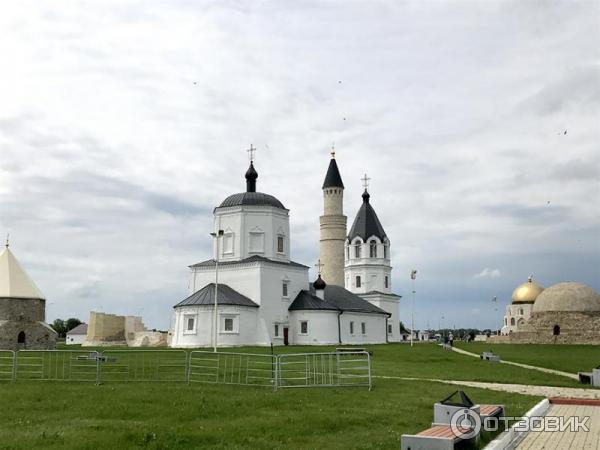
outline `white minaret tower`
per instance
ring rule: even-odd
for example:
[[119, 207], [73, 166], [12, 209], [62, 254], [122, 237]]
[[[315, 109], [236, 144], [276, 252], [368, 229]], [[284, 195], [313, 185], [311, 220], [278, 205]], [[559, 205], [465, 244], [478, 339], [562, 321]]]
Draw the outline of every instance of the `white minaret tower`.
[[364, 191], [362, 195], [363, 201], [345, 242], [345, 288], [393, 315], [388, 320], [388, 341], [397, 341], [401, 339], [399, 325], [399, 304], [400, 296], [392, 292], [391, 283], [390, 242], [370, 202], [370, 195], [368, 191], [368, 183], [369, 179], [365, 173], [363, 180]]
[[337, 165], [335, 158], [335, 151], [332, 150], [330, 162], [323, 185], [324, 212], [320, 219], [320, 260], [323, 267], [321, 275], [326, 284], [344, 286], [344, 250], [346, 235], [347, 218], [343, 213], [343, 196], [344, 186]]

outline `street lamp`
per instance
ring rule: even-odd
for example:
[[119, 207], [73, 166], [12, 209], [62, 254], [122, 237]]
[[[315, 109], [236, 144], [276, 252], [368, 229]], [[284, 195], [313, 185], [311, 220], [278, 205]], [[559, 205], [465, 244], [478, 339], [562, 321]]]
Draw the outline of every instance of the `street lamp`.
[[215, 283], [214, 300], [213, 323], [213, 350], [216, 354], [217, 350], [217, 322], [218, 288], [218, 274], [219, 264], [218, 266], [220, 248], [219, 247], [220, 240], [219, 238], [223, 236], [224, 232], [223, 230], [218, 230], [218, 232], [209, 234], [216, 240], [215, 272]]
[[412, 295], [411, 316], [411, 347], [413, 346], [414, 328], [414, 307], [416, 292], [415, 287], [415, 283], [417, 271], [413, 269], [410, 274], [412, 282]]

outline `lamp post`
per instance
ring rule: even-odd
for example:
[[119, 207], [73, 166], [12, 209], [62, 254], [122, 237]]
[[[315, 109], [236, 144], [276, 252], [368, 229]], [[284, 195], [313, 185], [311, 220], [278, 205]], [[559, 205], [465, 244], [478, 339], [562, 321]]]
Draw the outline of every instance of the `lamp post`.
[[213, 323], [213, 350], [216, 354], [217, 350], [217, 316], [218, 294], [218, 276], [219, 264], [218, 266], [220, 247], [219, 249], [220, 237], [224, 235], [224, 230], [218, 230], [218, 232], [209, 234], [216, 240], [215, 272], [215, 283], [214, 300]]
[[413, 269], [410, 274], [411, 278], [412, 288], [412, 295], [411, 316], [411, 347], [413, 346], [414, 332], [414, 307], [416, 292], [415, 287], [415, 283], [417, 271]]

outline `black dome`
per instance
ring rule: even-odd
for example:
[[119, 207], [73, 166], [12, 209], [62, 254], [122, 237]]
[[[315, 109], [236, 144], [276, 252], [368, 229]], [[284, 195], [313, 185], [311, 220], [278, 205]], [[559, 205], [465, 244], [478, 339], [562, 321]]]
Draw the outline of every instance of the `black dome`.
[[282, 203], [278, 199], [271, 195], [258, 192], [244, 192], [231, 195], [224, 200], [218, 207], [227, 207], [245, 205], [259, 205], [270, 206], [282, 209], [286, 209]]
[[321, 290], [325, 289], [326, 285], [325, 281], [322, 279], [320, 274], [319, 274], [317, 279], [313, 284], [314, 289], [317, 290]]

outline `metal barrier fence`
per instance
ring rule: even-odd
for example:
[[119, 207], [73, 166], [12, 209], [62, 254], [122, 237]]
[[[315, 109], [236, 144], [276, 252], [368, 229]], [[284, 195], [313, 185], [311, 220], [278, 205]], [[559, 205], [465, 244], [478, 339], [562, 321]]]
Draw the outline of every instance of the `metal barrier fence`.
[[14, 372], [14, 366], [15, 352], [7, 350], [0, 350], [0, 380], [13, 380], [15, 375]]
[[88, 381], [97, 382], [98, 367], [99, 359], [99, 352], [62, 350], [21, 350], [16, 353], [14, 372], [16, 380], [64, 381]]
[[99, 382], [138, 382], [142, 381], [181, 382], [187, 382], [187, 352], [183, 350], [108, 350], [103, 352], [99, 367]]
[[371, 389], [372, 383], [370, 354], [366, 351], [321, 353], [305, 353], [273, 355], [231, 352], [224, 352], [169, 350], [107, 350], [103, 352], [78, 350], [22, 350], [17, 352], [0, 350], [0, 381], [75, 381], [100, 383], [106, 382], [177, 382], [247, 385], [269, 387], [274, 389], [291, 387], [362, 386]]
[[275, 387], [276, 375], [275, 376], [276, 365], [275, 361], [276, 357], [271, 355], [244, 353], [196, 351], [191, 351], [189, 359], [189, 382], [196, 382], [263, 386]]
[[364, 350], [355, 352], [314, 353], [294, 354], [282, 354], [277, 356], [277, 379], [276, 383], [278, 388], [301, 387], [315, 387], [338, 386], [342, 387], [361, 386], [371, 388], [372, 384], [370, 354]]

